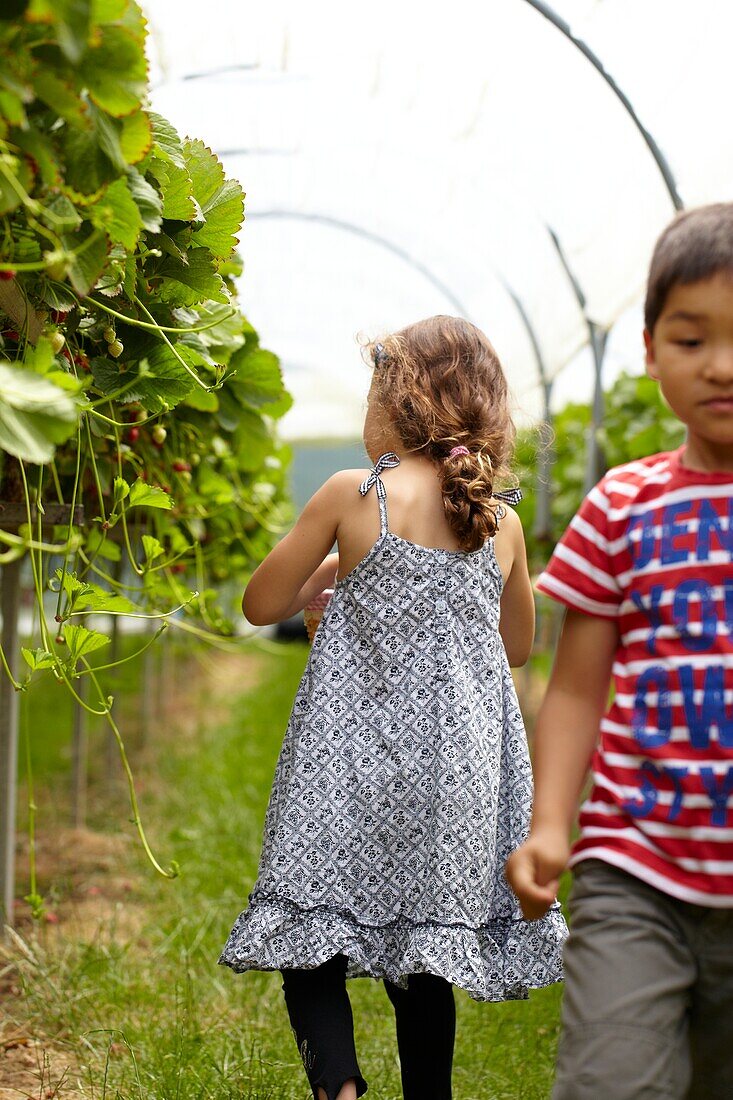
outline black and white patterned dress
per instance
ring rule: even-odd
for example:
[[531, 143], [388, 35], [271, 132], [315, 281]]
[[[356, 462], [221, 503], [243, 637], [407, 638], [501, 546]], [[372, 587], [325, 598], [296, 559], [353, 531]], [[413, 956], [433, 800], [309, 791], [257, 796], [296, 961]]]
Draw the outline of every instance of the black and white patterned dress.
[[557, 904], [542, 920], [526, 923], [504, 877], [505, 860], [525, 837], [529, 822], [532, 782], [525, 730], [498, 625], [502, 578], [491, 540], [475, 553], [421, 547], [389, 532], [382, 470], [399, 462], [392, 454], [382, 457], [360, 489], [363, 495], [376, 484], [381, 522], [381, 535], [363, 560], [337, 584], [316, 635], [284, 739], [267, 812], [259, 874], [247, 908], [237, 919], [219, 961], [235, 970], [313, 968], [339, 953], [349, 957], [349, 977], [369, 975], [403, 985], [407, 975], [421, 971], [440, 975], [482, 1002], [515, 999], [562, 978], [561, 950], [567, 931]]

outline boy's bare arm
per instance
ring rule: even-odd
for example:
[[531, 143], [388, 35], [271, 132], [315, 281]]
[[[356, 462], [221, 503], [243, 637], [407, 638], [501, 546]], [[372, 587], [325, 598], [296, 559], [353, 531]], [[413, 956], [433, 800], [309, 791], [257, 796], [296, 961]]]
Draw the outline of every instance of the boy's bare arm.
[[537, 719], [534, 742], [535, 799], [529, 838], [511, 857], [507, 865], [507, 877], [520, 902], [525, 918], [533, 921], [544, 915], [556, 895], [559, 876], [567, 863], [570, 833], [583, 784], [598, 736], [600, 721], [607, 703], [612, 664], [617, 644], [617, 625], [614, 621], [569, 610], [566, 617], [549, 686]]

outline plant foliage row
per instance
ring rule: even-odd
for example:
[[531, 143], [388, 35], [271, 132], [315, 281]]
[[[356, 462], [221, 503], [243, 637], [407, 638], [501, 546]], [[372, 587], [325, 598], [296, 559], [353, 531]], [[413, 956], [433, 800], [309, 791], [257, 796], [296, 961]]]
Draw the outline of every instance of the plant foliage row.
[[[22, 690], [35, 672], [47, 671], [78, 697], [77, 679], [87, 675], [96, 688], [89, 706], [114, 725], [110, 700], [103, 697], [87, 657], [109, 640], [87, 622], [92, 613], [165, 615], [183, 607], [183, 627], [225, 634], [231, 628], [218, 604], [215, 586], [250, 569], [268, 547], [283, 518], [285, 452], [275, 439], [274, 423], [290, 405], [276, 356], [260, 347], [257, 334], [237, 307], [234, 279], [242, 270], [235, 248], [244, 213], [244, 193], [201, 140], [182, 139], [171, 124], [149, 108], [145, 18], [133, 0], [17, 0], [5, 4], [0, 20], [0, 511], [1, 561], [30, 557], [37, 605], [38, 637], [24, 650], [25, 676], [12, 682]], [[20, 522], [3, 522], [16, 507]]]

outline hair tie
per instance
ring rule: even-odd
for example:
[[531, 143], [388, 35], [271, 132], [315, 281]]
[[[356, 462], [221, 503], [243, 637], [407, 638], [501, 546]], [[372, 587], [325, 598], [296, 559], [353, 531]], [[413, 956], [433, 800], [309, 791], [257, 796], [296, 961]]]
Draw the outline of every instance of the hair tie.
[[468, 448], [462, 445], [460, 445], [453, 448], [449, 453], [448, 458], [452, 458], [461, 455], [470, 455], [470, 452]]

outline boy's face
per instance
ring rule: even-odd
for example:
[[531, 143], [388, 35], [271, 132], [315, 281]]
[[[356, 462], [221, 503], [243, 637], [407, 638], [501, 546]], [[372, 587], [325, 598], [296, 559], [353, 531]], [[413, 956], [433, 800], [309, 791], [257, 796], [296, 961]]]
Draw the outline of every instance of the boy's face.
[[671, 289], [652, 333], [645, 331], [647, 373], [658, 382], [668, 404], [688, 429], [688, 461], [705, 463], [705, 459], [730, 460], [733, 456], [733, 277], [723, 272], [705, 281], [675, 286]]

